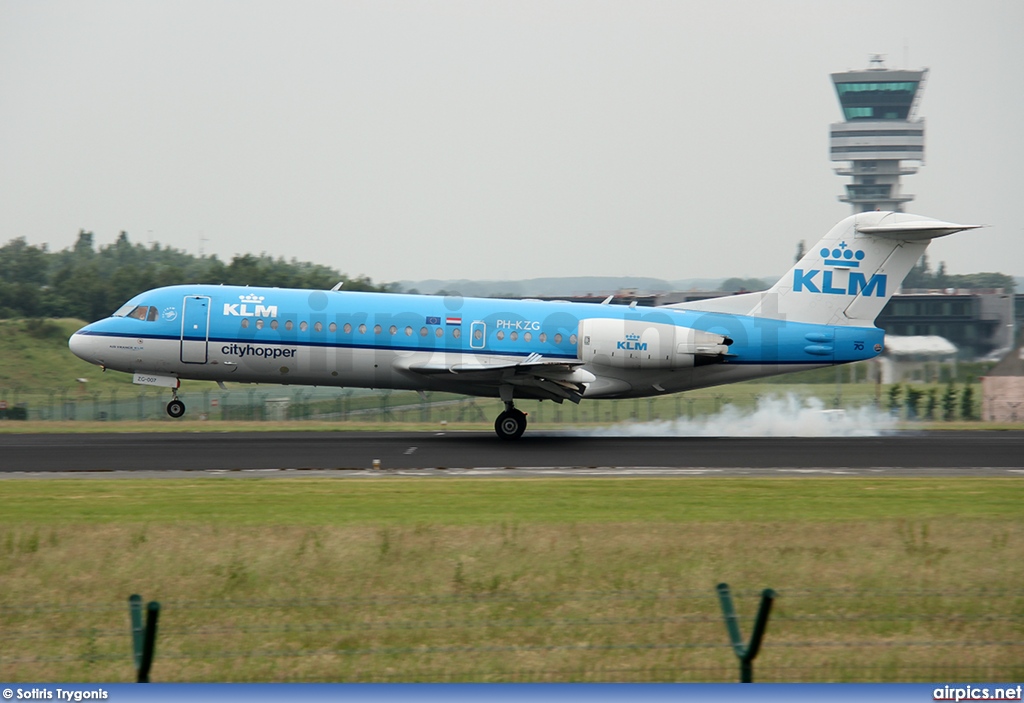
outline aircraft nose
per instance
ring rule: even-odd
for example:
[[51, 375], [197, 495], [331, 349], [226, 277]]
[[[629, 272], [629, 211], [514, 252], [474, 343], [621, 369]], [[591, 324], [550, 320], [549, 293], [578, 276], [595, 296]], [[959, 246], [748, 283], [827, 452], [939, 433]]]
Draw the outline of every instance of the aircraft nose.
[[95, 356], [95, 339], [89, 335], [83, 333], [84, 328], [72, 335], [69, 339], [68, 344], [70, 351], [78, 357], [91, 363], [100, 363]]

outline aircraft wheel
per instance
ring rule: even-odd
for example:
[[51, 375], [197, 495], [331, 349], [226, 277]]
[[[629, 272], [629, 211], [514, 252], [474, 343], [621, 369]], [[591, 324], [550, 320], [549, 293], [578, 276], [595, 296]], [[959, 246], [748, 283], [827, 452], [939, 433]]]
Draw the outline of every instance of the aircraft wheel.
[[495, 431], [500, 438], [508, 440], [517, 439], [521, 437], [525, 431], [527, 424], [526, 414], [518, 410], [513, 410], [502, 412], [495, 421]]
[[186, 409], [184, 403], [178, 399], [174, 399], [168, 403], [166, 410], [169, 416], [173, 418], [181, 418], [185, 413]]

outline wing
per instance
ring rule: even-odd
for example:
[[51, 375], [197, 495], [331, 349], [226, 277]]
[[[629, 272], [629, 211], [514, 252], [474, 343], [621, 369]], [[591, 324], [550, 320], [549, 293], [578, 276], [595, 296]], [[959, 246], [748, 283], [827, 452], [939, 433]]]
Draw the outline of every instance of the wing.
[[491, 361], [451, 364], [442, 362], [402, 360], [397, 363], [398, 367], [410, 372], [425, 375], [453, 374], [475, 383], [496, 386], [509, 385], [528, 390], [528, 396], [552, 400], [559, 403], [568, 400], [574, 403], [580, 402], [588, 384], [596, 380], [595, 376], [582, 368], [584, 362], [577, 359], [550, 359], [535, 353], [521, 360], [511, 360], [507, 358], [497, 358]]

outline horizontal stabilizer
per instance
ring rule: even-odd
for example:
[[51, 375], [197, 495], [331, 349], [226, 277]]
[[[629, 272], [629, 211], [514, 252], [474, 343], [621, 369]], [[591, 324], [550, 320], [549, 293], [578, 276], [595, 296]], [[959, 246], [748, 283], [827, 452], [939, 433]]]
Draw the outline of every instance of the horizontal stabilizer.
[[928, 219], [921, 220], [868, 225], [858, 225], [855, 230], [860, 233], [892, 239], [907, 241], [913, 241], [928, 240], [949, 235], [961, 231], [979, 228], [983, 225], [964, 225]]

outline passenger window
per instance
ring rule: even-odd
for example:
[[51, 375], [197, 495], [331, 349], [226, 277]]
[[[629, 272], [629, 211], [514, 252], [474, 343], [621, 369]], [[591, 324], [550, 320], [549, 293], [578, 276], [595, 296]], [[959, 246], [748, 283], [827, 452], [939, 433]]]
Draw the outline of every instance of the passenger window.
[[397, 328], [394, 324], [389, 327], [389, 334], [393, 336], [397, 333]]
[[272, 320], [270, 324], [270, 328], [273, 330], [277, 330], [279, 325], [278, 321], [276, 320]]
[[457, 327], [452, 330], [452, 334], [455, 339], [459, 339], [461, 336], [461, 332], [460, 328]]
[[350, 323], [346, 323], [343, 327], [343, 332], [346, 334], [350, 334], [352, 330], [352, 327]]
[[329, 332], [333, 333], [337, 331], [337, 327], [336, 323], [331, 322], [329, 326]]
[[505, 335], [503, 331], [499, 331], [496, 333], [496, 337], [498, 341], [504, 340]]
[[314, 331], [318, 332], [322, 332], [323, 326], [321, 322], [316, 322], [314, 325]]
[[539, 337], [539, 341], [543, 343], [547, 341], [547, 334], [542, 332]]
[[526, 332], [525, 334], [524, 332], [524, 341], [529, 342], [532, 340], [532, 335], [530, 332]]
[[249, 320], [246, 318], [242, 318], [241, 323], [241, 329], [245, 329], [249, 327]]
[[411, 326], [407, 326], [405, 329], [405, 335], [408, 336], [412, 336], [413, 332]]
[[365, 334], [367, 329], [365, 324], [360, 324], [358, 328], [358, 332], [361, 334]]
[[440, 326], [435, 329], [435, 335], [438, 339], [439, 338], [443, 337], [443, 330]]
[[301, 321], [299, 327], [300, 331], [306, 331], [308, 328], [308, 323], [305, 321]]
[[510, 337], [511, 341], [517, 341], [518, 339], [518, 333], [514, 331], [510, 333]]
[[287, 320], [285, 324], [285, 329], [290, 332], [293, 328], [293, 323], [291, 320]]
[[561, 344], [563, 339], [562, 335], [560, 333], [556, 333], [554, 340], [555, 344]]
[[577, 341], [577, 337], [575, 334], [571, 334], [569, 338], [569, 343], [573, 345], [576, 345]]
[[428, 334], [428, 330], [426, 327], [422, 327], [420, 331], [420, 336], [425, 338]]
[[255, 325], [256, 329], [262, 329], [264, 326], [264, 320], [260, 319], [256, 319]]

